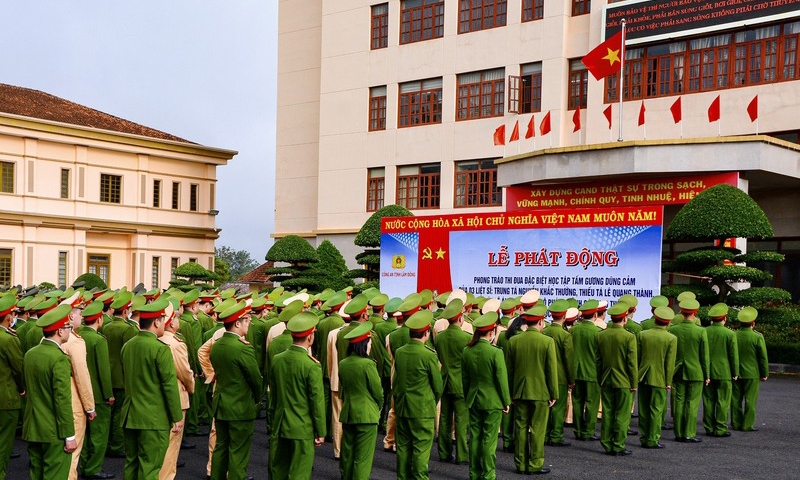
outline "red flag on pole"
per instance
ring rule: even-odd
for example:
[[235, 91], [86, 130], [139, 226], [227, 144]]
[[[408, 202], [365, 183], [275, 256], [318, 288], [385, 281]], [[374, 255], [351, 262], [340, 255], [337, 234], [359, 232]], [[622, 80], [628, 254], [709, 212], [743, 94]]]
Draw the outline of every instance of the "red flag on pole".
[[515, 124], [510, 137], [509, 142], [518, 141], [519, 139], [519, 124], [518, 119], [515, 123]]
[[612, 105], [609, 104], [603, 113], [606, 118], [608, 122], [608, 127], [610, 131], [612, 127]]
[[575, 111], [573, 115], [573, 122], [574, 126], [573, 133], [579, 131], [581, 128], [580, 107], [578, 107]]
[[675, 124], [679, 123], [682, 119], [682, 115], [681, 98], [683, 98], [679, 96], [670, 108], [673, 118]]
[[712, 102], [708, 109], [708, 121], [711, 123], [720, 120], [720, 96], [718, 95]]
[[643, 101], [642, 100], [641, 104], [638, 117], [638, 126], [641, 126], [645, 124], [645, 110], [646, 112], [645, 106]]
[[622, 29], [620, 31], [596, 47], [581, 59], [582, 62], [597, 80], [601, 80], [606, 77], [620, 71], [621, 65], [621, 58], [624, 53], [624, 49], [622, 43]]
[[531, 138], [535, 136], [534, 121], [534, 115], [532, 115], [528, 123], [527, 128], [525, 135], [525, 139], [527, 139]]
[[493, 136], [494, 145], [505, 145], [505, 125], [503, 124], [496, 129]]
[[748, 105], [747, 111], [752, 123], [758, 118], [758, 95], [755, 96]]
[[541, 123], [539, 128], [540, 130], [540, 134], [543, 136], [548, 134], [551, 130], [550, 116], [550, 112], [548, 110], [548, 112], [544, 117]]

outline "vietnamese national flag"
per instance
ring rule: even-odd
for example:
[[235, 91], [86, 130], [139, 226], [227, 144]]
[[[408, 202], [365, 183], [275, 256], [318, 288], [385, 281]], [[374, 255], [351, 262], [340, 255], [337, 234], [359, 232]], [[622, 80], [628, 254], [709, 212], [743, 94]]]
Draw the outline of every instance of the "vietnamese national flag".
[[708, 121], [711, 123], [720, 120], [720, 96], [718, 95], [712, 102], [708, 109]]
[[679, 123], [682, 119], [681, 97], [680, 95], [670, 108], [673, 118], [675, 124]]
[[624, 47], [622, 44], [622, 29], [620, 31], [596, 47], [581, 59], [582, 62], [597, 80], [601, 80], [606, 77], [620, 71], [621, 67], [621, 60], [624, 53]]
[[612, 127], [612, 106], [609, 104], [603, 113], [606, 118], [608, 122], [608, 127], [610, 131]]
[[578, 107], [575, 111], [573, 115], [573, 122], [574, 126], [573, 133], [579, 131], [581, 128], [580, 107]]
[[525, 135], [525, 139], [527, 139], [531, 138], [535, 136], [534, 121], [534, 115], [532, 115], [528, 123], [527, 128]]
[[519, 139], [519, 124], [518, 119], [515, 123], [515, 124], [510, 137], [509, 142], [518, 141]]
[[540, 135], [544, 136], [548, 134], [551, 130], [550, 116], [550, 112], [548, 110], [548, 112], [544, 117], [541, 123], [539, 128], [540, 130]]
[[494, 145], [505, 145], [505, 125], [503, 124], [496, 129], [493, 136]]
[[646, 112], [645, 106], [643, 101], [642, 100], [641, 104], [638, 117], [638, 126], [641, 126], [645, 124], [645, 110]]
[[758, 117], [758, 95], [756, 95], [747, 106], [747, 112], [751, 120], [751, 122], [755, 121]]

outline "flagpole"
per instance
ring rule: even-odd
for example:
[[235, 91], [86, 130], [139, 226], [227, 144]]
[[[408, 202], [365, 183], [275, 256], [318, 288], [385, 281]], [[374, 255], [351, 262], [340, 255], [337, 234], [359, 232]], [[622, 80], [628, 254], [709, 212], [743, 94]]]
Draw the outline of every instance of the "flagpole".
[[619, 89], [618, 93], [619, 97], [619, 134], [618, 141], [623, 142], [623, 127], [622, 123], [623, 115], [623, 104], [624, 80], [625, 44], [626, 22], [624, 17], [621, 22], [622, 26], [621, 49], [621, 53], [619, 79]]
[[756, 135], [760, 134], [759, 133], [759, 119], [760, 118], [756, 117]]

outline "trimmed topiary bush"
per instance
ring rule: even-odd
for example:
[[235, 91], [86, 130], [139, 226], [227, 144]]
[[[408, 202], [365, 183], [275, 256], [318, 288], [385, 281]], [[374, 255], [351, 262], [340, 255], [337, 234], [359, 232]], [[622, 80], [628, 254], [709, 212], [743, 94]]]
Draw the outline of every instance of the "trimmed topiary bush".
[[74, 283], [80, 282], [84, 282], [84, 289], [89, 290], [96, 288], [102, 290], [109, 288], [99, 275], [91, 273], [84, 273], [75, 279]]

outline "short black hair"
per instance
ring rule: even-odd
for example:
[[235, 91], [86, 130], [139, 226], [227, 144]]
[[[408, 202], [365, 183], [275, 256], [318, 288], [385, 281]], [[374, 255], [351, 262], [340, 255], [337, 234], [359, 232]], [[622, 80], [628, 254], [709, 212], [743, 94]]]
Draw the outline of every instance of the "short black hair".
[[356, 355], [362, 357], [368, 357], [367, 347], [370, 338], [369, 337], [357, 343], [349, 343], [347, 350], [348, 355]]
[[140, 329], [145, 330], [151, 328], [151, 327], [155, 321], [155, 320], [160, 319], [165, 317], [166, 316], [162, 314], [162, 315], [158, 317], [145, 319], [141, 318], [140, 317], [139, 323]]
[[423, 338], [427, 330], [416, 331], [414, 330], [410, 330], [410, 338], [413, 339], [419, 339]]

